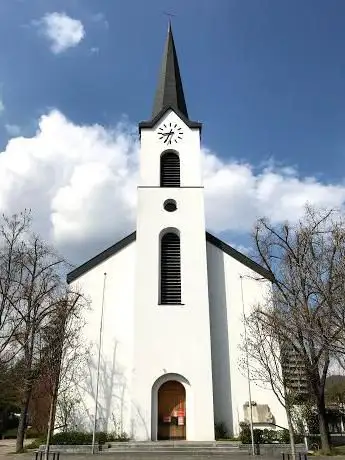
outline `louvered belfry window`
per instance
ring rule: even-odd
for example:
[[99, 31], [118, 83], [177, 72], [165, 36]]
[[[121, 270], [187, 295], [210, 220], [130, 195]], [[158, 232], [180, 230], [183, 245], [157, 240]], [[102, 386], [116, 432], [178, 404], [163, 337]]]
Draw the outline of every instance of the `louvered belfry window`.
[[181, 304], [181, 271], [180, 248], [180, 239], [177, 234], [171, 232], [164, 234], [161, 240], [161, 304]]
[[160, 187], [180, 187], [180, 160], [178, 154], [174, 152], [167, 152], [162, 154], [161, 158], [160, 169]]

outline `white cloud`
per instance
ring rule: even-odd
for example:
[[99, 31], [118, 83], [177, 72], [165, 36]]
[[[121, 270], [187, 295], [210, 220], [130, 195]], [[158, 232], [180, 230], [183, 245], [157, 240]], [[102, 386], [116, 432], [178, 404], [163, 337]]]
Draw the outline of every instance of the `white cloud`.
[[5, 129], [9, 135], [15, 137], [13, 136], [18, 136], [21, 134], [21, 130], [20, 126], [19, 126], [15, 124], [6, 124], [4, 125]]
[[[135, 222], [138, 146], [135, 133], [137, 129], [123, 122], [112, 129], [107, 129], [99, 125], [79, 126], [69, 121], [59, 112], [55, 110], [40, 118], [38, 132], [31, 138], [12, 138], [0, 156], [0, 212], [12, 213], [29, 206], [33, 211], [36, 230], [48, 238], [68, 257], [75, 262], [80, 262], [90, 257], [134, 229]], [[300, 178], [295, 170], [290, 168], [277, 170], [272, 166], [256, 173], [251, 165], [232, 161], [223, 161], [209, 151], [204, 149], [203, 159], [207, 222], [210, 229], [215, 232], [230, 230], [249, 232], [257, 216], [268, 215], [276, 222], [286, 219], [295, 219], [300, 215], [307, 200], [318, 205], [340, 206], [345, 201], [345, 186], [338, 184], [324, 184], [312, 178]]]
[[206, 213], [210, 227], [217, 231], [233, 230], [242, 231], [248, 231], [252, 226], [255, 219], [264, 216], [270, 217], [275, 223], [287, 220], [293, 221], [302, 215], [306, 202], [320, 206], [329, 206], [340, 207], [345, 199], [345, 187], [341, 184], [326, 184], [318, 181], [312, 177], [299, 178], [297, 170], [290, 168], [280, 168], [268, 167], [256, 173], [251, 165], [234, 161], [223, 162], [207, 150], [203, 158], [204, 166], [204, 183], [206, 195]]
[[43, 35], [50, 41], [52, 53], [58, 54], [65, 51], [69, 48], [77, 46], [84, 37], [85, 35], [85, 30], [81, 21], [70, 17], [64, 13], [53, 12], [45, 15], [41, 20], [33, 22], [38, 26]]

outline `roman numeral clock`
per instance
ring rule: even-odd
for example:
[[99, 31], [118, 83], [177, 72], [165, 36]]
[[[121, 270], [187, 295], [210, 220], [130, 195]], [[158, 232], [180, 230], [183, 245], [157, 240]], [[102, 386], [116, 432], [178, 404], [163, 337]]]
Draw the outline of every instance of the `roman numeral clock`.
[[181, 127], [179, 127], [177, 123], [173, 123], [169, 122], [171, 123], [164, 123], [159, 127], [157, 132], [159, 139], [163, 141], [164, 144], [169, 145], [175, 144], [182, 140], [183, 136], [183, 132]]

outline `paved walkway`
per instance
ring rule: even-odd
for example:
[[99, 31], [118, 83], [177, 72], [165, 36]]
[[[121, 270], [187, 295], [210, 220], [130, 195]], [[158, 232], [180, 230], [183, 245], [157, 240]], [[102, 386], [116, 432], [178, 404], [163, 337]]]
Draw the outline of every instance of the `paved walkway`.
[[[24, 460], [24, 457], [32, 459], [33, 455], [31, 454], [20, 454], [14, 455], [15, 451], [16, 440], [14, 439], [7, 439], [3, 440], [0, 440], [0, 460], [11, 459], [11, 460], [15, 460], [23, 458], [23, 460]], [[25, 444], [29, 444], [32, 440], [28, 440]]]

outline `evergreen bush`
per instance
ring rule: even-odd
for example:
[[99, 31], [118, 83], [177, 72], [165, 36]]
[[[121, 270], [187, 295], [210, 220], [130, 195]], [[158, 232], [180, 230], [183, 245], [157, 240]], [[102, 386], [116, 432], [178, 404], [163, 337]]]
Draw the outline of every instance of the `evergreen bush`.
[[240, 425], [240, 432], [239, 439], [242, 443], [243, 444], [250, 444], [251, 442], [251, 437], [250, 428], [249, 424], [245, 423], [246, 422], [241, 422]]
[[[71, 431], [69, 432], [64, 432], [58, 433], [53, 436], [52, 435], [51, 444], [56, 445], [91, 445], [93, 436], [91, 432], [85, 432]], [[122, 433], [119, 435], [115, 435], [114, 433], [100, 432], [96, 432], [96, 443], [101, 445], [105, 444], [109, 442], [122, 441], [127, 441], [130, 439], [126, 433]]]
[[[286, 429], [280, 430], [262, 429], [254, 429], [254, 443], [265, 444], [279, 443], [284, 444], [290, 444], [290, 438], [289, 431]], [[239, 440], [244, 444], [250, 444], [251, 440], [250, 425], [246, 423], [242, 422], [240, 425], [240, 433]], [[303, 435], [295, 434], [295, 443], [304, 443]]]

